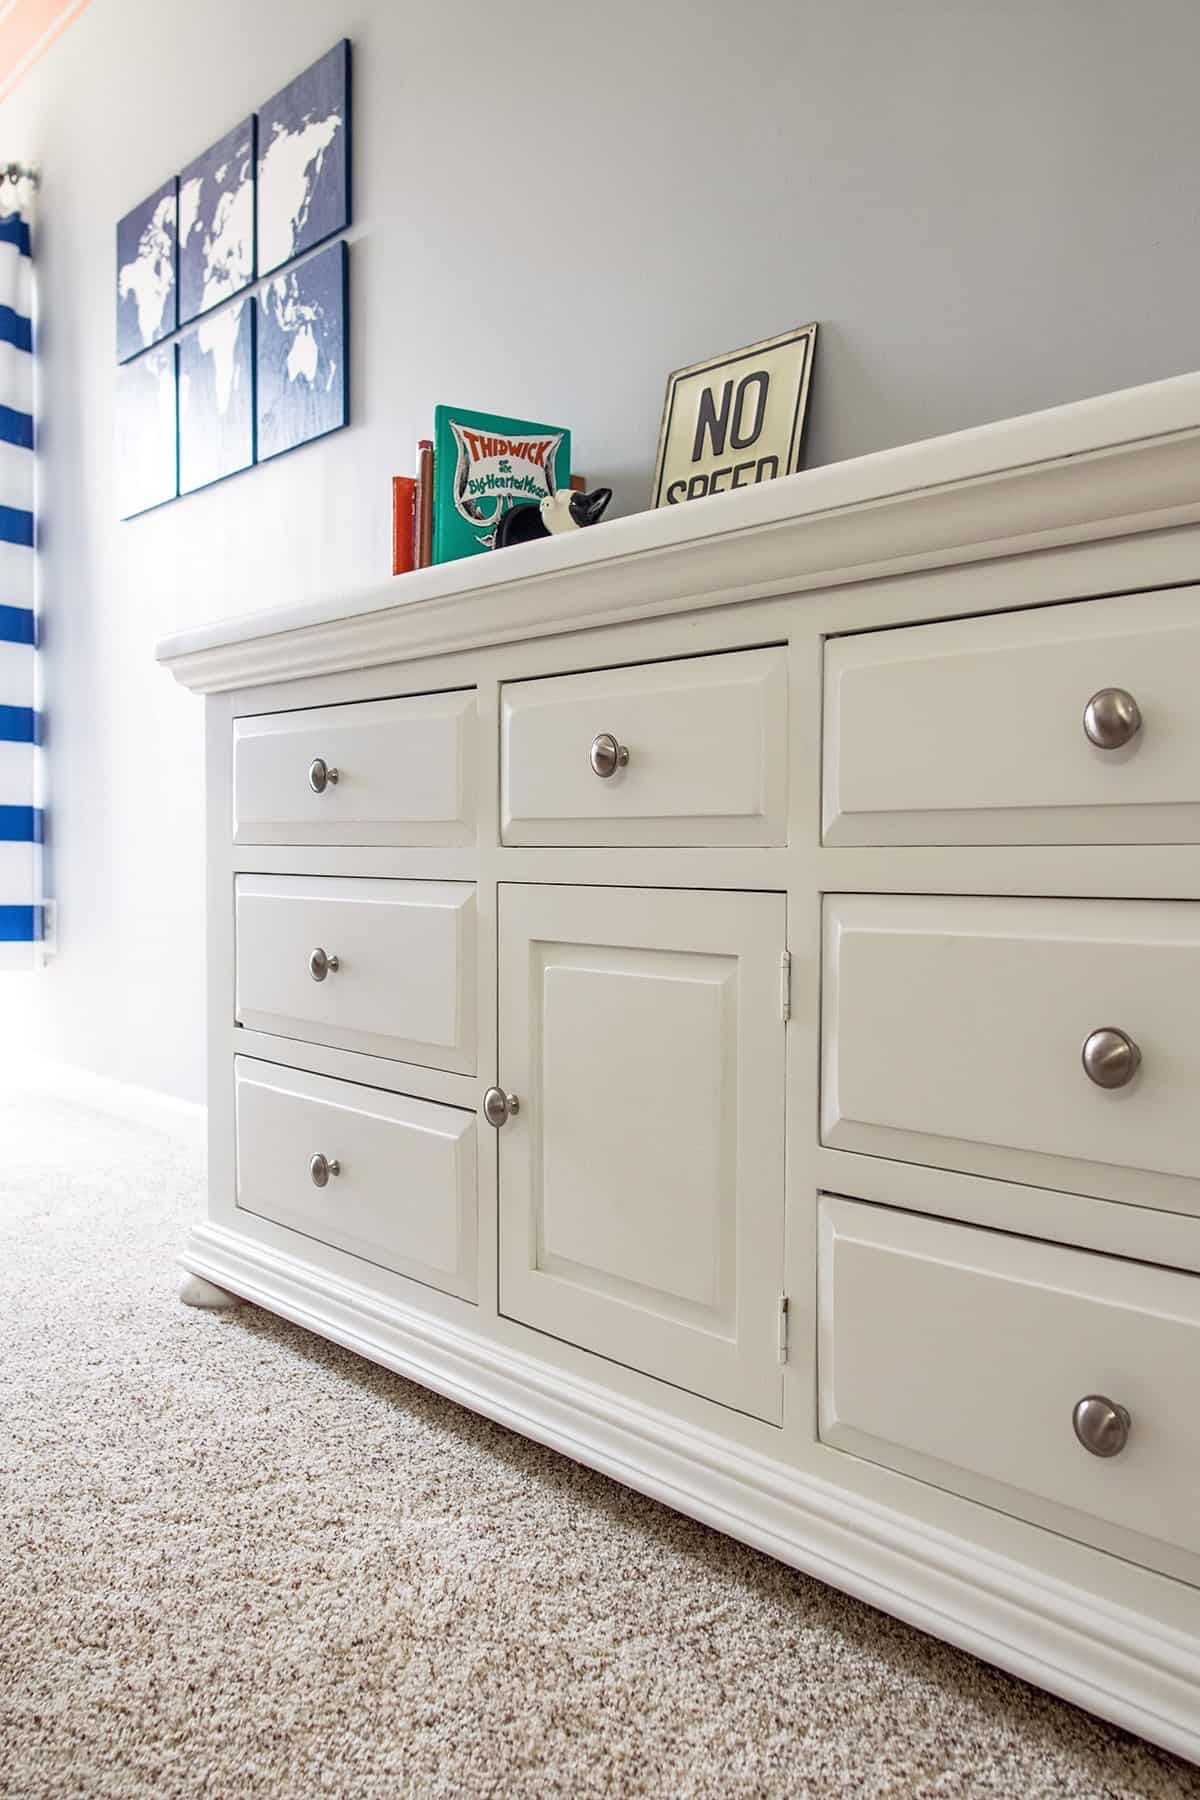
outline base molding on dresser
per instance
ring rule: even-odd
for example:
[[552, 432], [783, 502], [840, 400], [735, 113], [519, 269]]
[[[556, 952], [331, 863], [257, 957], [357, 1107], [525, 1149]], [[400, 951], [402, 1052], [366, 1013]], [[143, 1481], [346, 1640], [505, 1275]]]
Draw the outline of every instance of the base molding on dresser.
[[212, 1222], [194, 1228], [179, 1262], [187, 1275], [271, 1311], [698, 1520], [1182, 1755], [1200, 1761], [1200, 1660], [1195, 1639], [1140, 1611], [1106, 1602], [1093, 1593], [829, 1481], [739, 1446], [735, 1466], [727, 1441], [578, 1377], [556, 1365], [476, 1336]]

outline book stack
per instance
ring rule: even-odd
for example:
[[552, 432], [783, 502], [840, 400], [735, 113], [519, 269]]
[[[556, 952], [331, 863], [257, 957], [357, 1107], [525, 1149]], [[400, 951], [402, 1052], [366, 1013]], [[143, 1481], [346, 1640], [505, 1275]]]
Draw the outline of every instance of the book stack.
[[563, 428], [441, 405], [435, 409], [434, 436], [418, 443], [416, 476], [393, 478], [393, 574], [492, 550], [499, 518], [513, 505], [536, 503], [564, 487], [582, 485], [570, 476], [570, 432]]

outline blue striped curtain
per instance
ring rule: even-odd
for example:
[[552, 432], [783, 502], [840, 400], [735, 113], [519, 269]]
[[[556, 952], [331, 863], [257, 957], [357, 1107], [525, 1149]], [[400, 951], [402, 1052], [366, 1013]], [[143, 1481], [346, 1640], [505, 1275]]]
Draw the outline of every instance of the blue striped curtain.
[[0, 214], [0, 967], [28, 967], [40, 960], [44, 917], [42, 877], [41, 715], [38, 706], [37, 633], [35, 607], [33, 283], [29, 222], [23, 211]]

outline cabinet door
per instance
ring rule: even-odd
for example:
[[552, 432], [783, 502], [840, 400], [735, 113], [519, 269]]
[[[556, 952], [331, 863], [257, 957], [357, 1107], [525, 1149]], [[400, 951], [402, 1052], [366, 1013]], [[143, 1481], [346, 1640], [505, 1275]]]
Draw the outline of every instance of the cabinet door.
[[771, 1422], [782, 1419], [778, 1334], [784, 1234], [784, 1031], [779, 990], [787, 921], [784, 895], [502, 884], [500, 891], [499, 1082], [519, 1097], [519, 1110], [500, 1131], [501, 1309], [505, 1315], [678, 1386]]

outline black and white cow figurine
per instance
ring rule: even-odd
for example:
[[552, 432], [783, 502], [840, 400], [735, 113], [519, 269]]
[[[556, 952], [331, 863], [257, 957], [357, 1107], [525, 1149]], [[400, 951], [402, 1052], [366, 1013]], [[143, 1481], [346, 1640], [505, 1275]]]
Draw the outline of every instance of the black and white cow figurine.
[[524, 502], [514, 505], [502, 517], [496, 531], [495, 547], [500, 548], [552, 535], [571, 532], [599, 521], [612, 498], [612, 490], [603, 486], [588, 494], [564, 489], [542, 499], [540, 503]]

